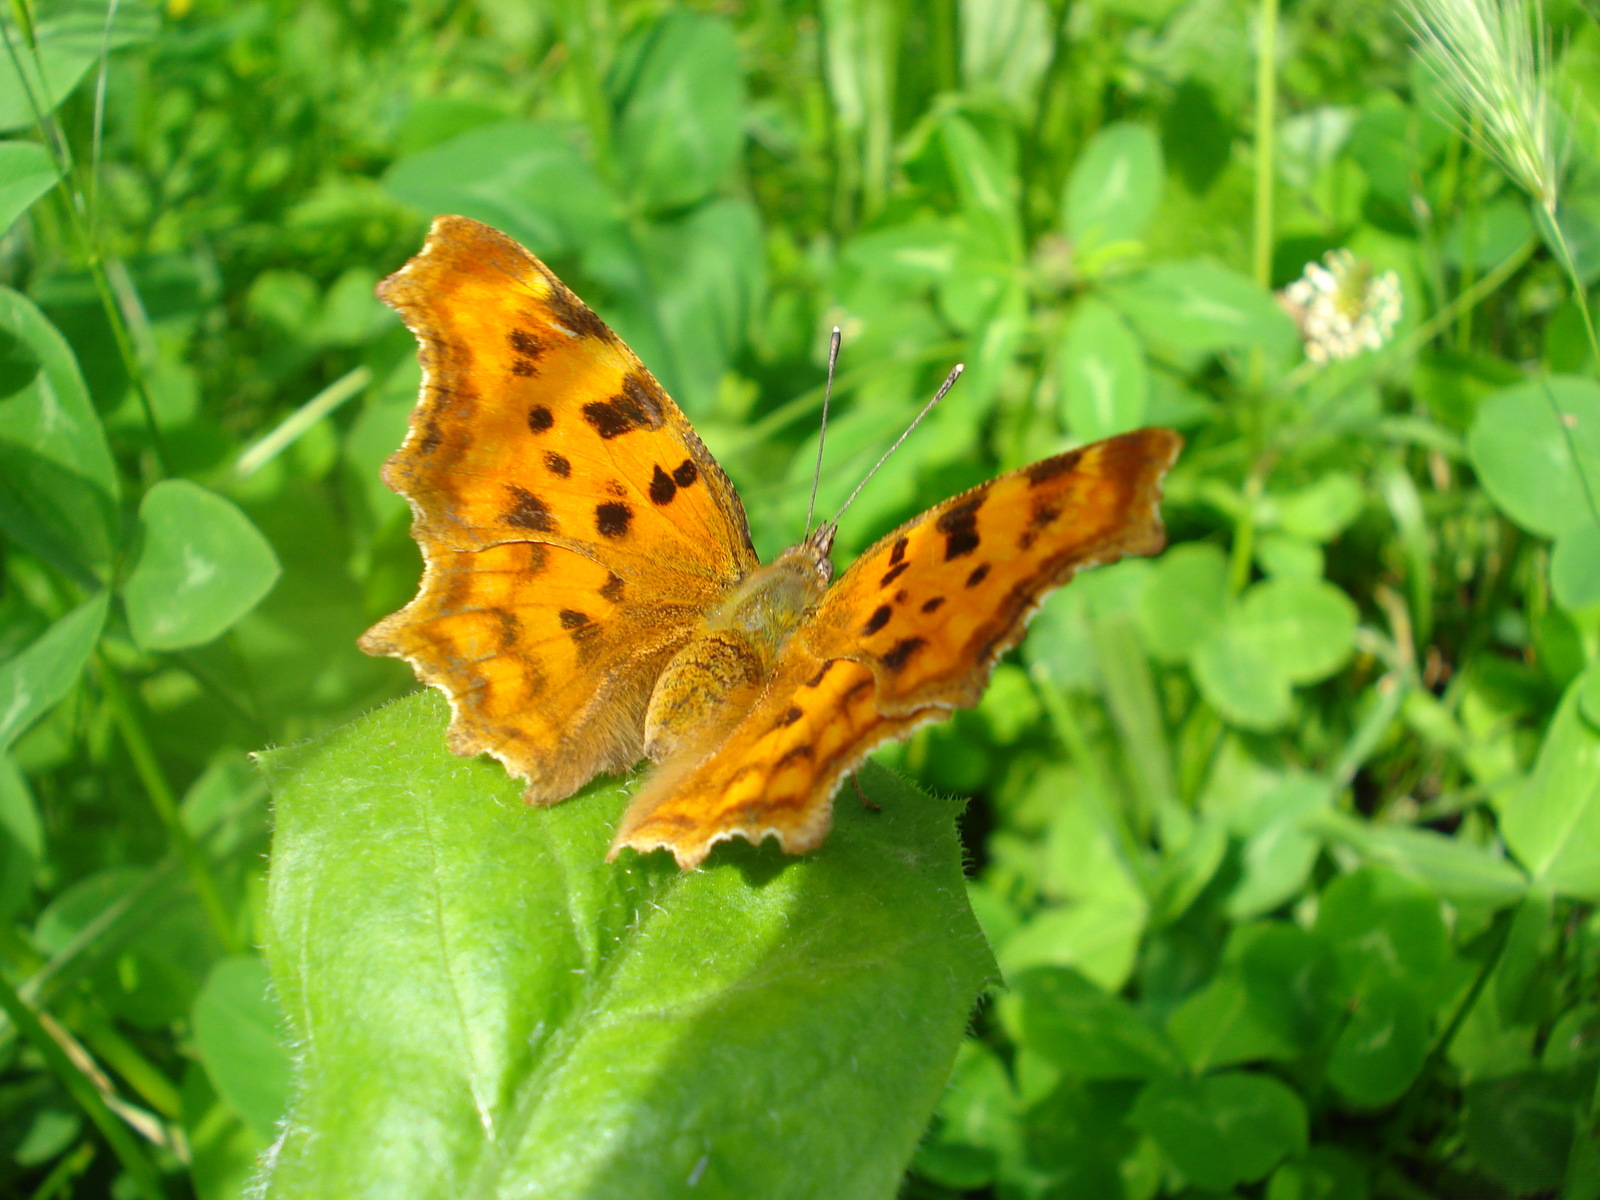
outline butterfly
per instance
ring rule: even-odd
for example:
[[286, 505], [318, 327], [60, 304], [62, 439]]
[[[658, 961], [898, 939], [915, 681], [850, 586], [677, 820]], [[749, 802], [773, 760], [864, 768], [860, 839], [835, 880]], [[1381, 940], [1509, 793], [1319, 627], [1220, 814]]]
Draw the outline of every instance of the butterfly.
[[600, 773], [624, 771], [645, 756], [656, 764], [627, 809], [610, 851], [670, 849], [682, 869], [697, 867], [719, 840], [775, 838], [792, 855], [818, 848], [829, 829], [835, 788], [878, 745], [979, 701], [998, 656], [1018, 641], [1043, 596], [1085, 567], [1161, 550], [1160, 483], [1183, 443], [1177, 433], [1157, 427], [1124, 434], [1015, 470], [943, 502], [883, 537], [834, 582], [829, 522], [764, 566], [755, 554], [740, 496], [685, 417], [627, 346], [535, 257], [508, 236], [465, 217], [436, 218], [421, 252], [377, 288], [417, 337], [424, 380], [402, 447], [385, 464], [383, 480], [410, 502], [425, 568], [417, 597], [359, 639], [363, 651], [402, 658], [450, 700], [449, 748], [461, 755], [490, 754], [524, 782], [529, 803], [558, 803]]

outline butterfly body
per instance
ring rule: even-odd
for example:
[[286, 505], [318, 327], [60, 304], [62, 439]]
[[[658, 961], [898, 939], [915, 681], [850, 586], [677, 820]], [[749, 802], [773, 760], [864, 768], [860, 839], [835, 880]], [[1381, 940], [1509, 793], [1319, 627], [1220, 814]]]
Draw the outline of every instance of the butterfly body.
[[832, 527], [825, 527], [817, 536], [785, 551], [771, 563], [756, 568], [707, 614], [703, 630], [672, 657], [654, 684], [645, 717], [644, 752], [652, 761], [662, 762], [712, 743], [739, 710], [753, 700], [769, 679], [780, 654], [792, 633], [815, 608], [833, 575], [827, 547], [832, 541]]
[[827, 832], [837, 783], [878, 744], [978, 701], [997, 657], [1016, 642], [1042, 597], [1083, 567], [1160, 550], [1159, 483], [1182, 443], [1170, 430], [1144, 429], [1039, 462], [947, 500], [881, 539], [834, 581], [828, 525], [763, 567], [755, 555], [739, 495], [676, 406], [623, 343], [534, 257], [506, 236], [463, 217], [439, 217], [422, 252], [378, 288], [417, 335], [425, 377], [405, 442], [385, 468], [385, 480], [410, 501], [425, 567], [418, 597], [361, 638], [367, 652], [400, 656], [451, 700], [450, 748], [461, 754], [490, 753], [526, 782], [530, 802], [559, 802], [598, 773], [624, 769], [646, 755], [656, 764], [624, 818], [611, 851], [669, 849], [682, 867], [697, 866], [718, 840], [774, 837], [791, 854], [816, 848]]

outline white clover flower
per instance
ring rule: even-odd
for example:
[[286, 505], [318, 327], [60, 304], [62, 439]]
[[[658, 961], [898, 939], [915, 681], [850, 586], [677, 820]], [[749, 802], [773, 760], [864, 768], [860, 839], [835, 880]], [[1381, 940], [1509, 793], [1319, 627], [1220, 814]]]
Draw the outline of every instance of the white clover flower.
[[1300, 327], [1309, 360], [1318, 363], [1352, 358], [1364, 351], [1380, 349], [1390, 338], [1402, 311], [1399, 279], [1394, 270], [1375, 275], [1370, 264], [1357, 258], [1346, 248], [1326, 253], [1323, 263], [1308, 263], [1302, 276], [1280, 292], [1280, 300]]

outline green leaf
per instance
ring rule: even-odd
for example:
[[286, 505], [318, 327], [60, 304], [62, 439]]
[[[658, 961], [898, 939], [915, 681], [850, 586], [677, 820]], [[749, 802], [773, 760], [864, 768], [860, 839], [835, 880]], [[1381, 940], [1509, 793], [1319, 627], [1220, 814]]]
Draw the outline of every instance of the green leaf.
[[1372, 825], [1329, 808], [1307, 816], [1303, 828], [1352, 850], [1368, 863], [1378, 864], [1419, 881], [1456, 903], [1501, 906], [1515, 901], [1527, 892], [1527, 877], [1513, 863], [1463, 839], [1444, 835], [1426, 829], [1395, 825]]
[[1328, 807], [1333, 792], [1326, 779], [1294, 774], [1239, 809], [1231, 823], [1235, 833], [1245, 838], [1239, 882], [1228, 897], [1226, 908], [1231, 918], [1238, 920], [1268, 912], [1291, 900], [1303, 887], [1320, 852], [1319, 840], [1304, 828], [1308, 818]]
[[1023, 235], [1018, 222], [1016, 199], [1018, 176], [1003, 162], [994, 139], [987, 136], [959, 110], [945, 113], [938, 125], [939, 143], [971, 242], [983, 248], [983, 254], [1002, 270], [1020, 265], [1024, 257]]
[[58, 174], [47, 150], [40, 143], [24, 141], [0, 141], [0, 233], [7, 231], [24, 212], [57, 181]]
[[1308, 1141], [1308, 1116], [1302, 1099], [1284, 1084], [1269, 1076], [1229, 1071], [1203, 1079], [1171, 1079], [1154, 1081], [1142, 1091], [1129, 1117], [1130, 1123], [1153, 1138], [1173, 1165], [1190, 1183], [1213, 1192], [1261, 1179], [1286, 1157], [1304, 1152]]
[[35, 883], [35, 871], [44, 854], [43, 831], [37, 808], [24, 777], [8, 755], [0, 753], [0, 919], [11, 919], [29, 902]]
[[1101, 247], [1140, 238], [1159, 204], [1164, 183], [1164, 170], [1159, 138], [1153, 128], [1129, 122], [1119, 122], [1102, 127], [1083, 149], [1068, 178], [1062, 206], [1062, 227], [1079, 254], [1091, 254]]
[[1269, 500], [1277, 525], [1288, 532], [1321, 544], [1332, 540], [1359, 515], [1365, 503], [1365, 492], [1358, 480], [1350, 473], [1334, 471], [1319, 478], [1315, 483], [1291, 492], [1270, 494]]
[[217, 1090], [262, 1140], [269, 1143], [277, 1136], [277, 1123], [287, 1109], [290, 1089], [290, 1061], [278, 1035], [283, 1016], [268, 995], [270, 984], [267, 968], [260, 958], [250, 955], [227, 958], [215, 963], [194, 1005], [192, 1014], [195, 1048]]
[[1080, 301], [1067, 325], [1058, 352], [1057, 366], [1060, 382], [1062, 419], [1073, 435], [1084, 440], [1097, 440], [1140, 427], [1143, 423], [1149, 380], [1141, 346], [1124, 320], [1109, 306], [1091, 297]]
[[[733, 357], [742, 349], [752, 316], [761, 305], [763, 282], [760, 217], [748, 200], [713, 200], [675, 221], [658, 223], [641, 232], [638, 238], [650, 283], [646, 294], [635, 297], [638, 308], [650, 312], [661, 334], [650, 359], [653, 371], [691, 414], [710, 412]], [[618, 321], [624, 336], [630, 336], [633, 329]]]
[[1552, 537], [1594, 520], [1589, 497], [1592, 488], [1600, 495], [1600, 384], [1589, 378], [1559, 376], [1534, 378], [1495, 393], [1483, 402], [1468, 436], [1469, 457], [1491, 499], [1516, 523], [1533, 533]]
[[1399, 983], [1385, 981], [1367, 989], [1359, 999], [1336, 1040], [1326, 1066], [1327, 1078], [1351, 1104], [1377, 1108], [1397, 1100], [1414, 1082], [1426, 1058], [1428, 1047], [1428, 1022], [1426, 1010], [1412, 991]]
[[1141, 634], [1152, 656], [1168, 664], [1182, 663], [1201, 642], [1219, 628], [1225, 618], [1228, 600], [1227, 559], [1219, 547], [1206, 543], [1189, 543], [1172, 547], [1156, 561], [1148, 581], [1139, 596], [1136, 613]]
[[603, 861], [629, 787], [610, 783], [554, 808], [529, 808], [496, 763], [451, 757], [444, 749], [445, 703], [430, 691], [378, 711], [316, 743], [262, 756], [276, 799], [267, 950], [303, 1071], [266, 1195], [498, 1196], [536, 1186], [552, 1195], [891, 1197], [943, 1087], [976, 993], [996, 975], [966, 900], [952, 808], [869, 768], [862, 780], [883, 811], [869, 813], [846, 792], [825, 847], [801, 860], [741, 844], [719, 847], [707, 870], [680, 874], [664, 856]]
[[1197, 1074], [1216, 1068], [1259, 1060], [1291, 1060], [1305, 1050], [1285, 1037], [1281, 1022], [1276, 1020], [1250, 988], [1246, 979], [1236, 974], [1220, 973], [1187, 997], [1167, 1018], [1167, 1031]]
[[1544, 974], [1543, 963], [1552, 943], [1559, 934], [1559, 925], [1554, 923], [1555, 901], [1549, 893], [1530, 889], [1516, 909], [1493, 980], [1496, 1012], [1505, 1025], [1541, 1021], [1548, 981]]
[[384, 177], [384, 186], [392, 195], [428, 215], [454, 213], [486, 222], [533, 249], [541, 258], [551, 258], [605, 240], [619, 224], [619, 204], [589, 163], [575, 149], [567, 129], [549, 122], [511, 121], [473, 129], [447, 141], [396, 161]]
[[[1576, 1117], [1585, 1098], [1575, 1073], [1527, 1072], [1473, 1083], [1466, 1089], [1462, 1131], [1466, 1145], [1484, 1171], [1518, 1195], [1552, 1191], [1562, 1185], [1576, 1130]], [[1593, 1069], [1588, 1074], [1590, 1099], [1593, 1092]]]
[[1196, 647], [1191, 657], [1196, 683], [1207, 702], [1225, 719], [1242, 728], [1260, 731], [1275, 729], [1287, 722], [1292, 710], [1292, 690], [1289, 680], [1259, 641], [1248, 637], [1231, 619]]
[[1253, 585], [1245, 594], [1239, 609], [1230, 620], [1236, 638], [1254, 645], [1291, 683], [1306, 684], [1322, 680], [1337, 671], [1351, 655], [1358, 616], [1355, 605], [1343, 591], [1326, 581], [1279, 576]]
[[107, 615], [108, 596], [101, 592], [50, 626], [48, 630], [24, 650], [0, 664], [0, 751], [4, 751], [37, 719], [63, 699], [73, 687], [98, 642]]
[[1227, 963], [1244, 980], [1259, 1019], [1276, 1023], [1284, 1041], [1312, 1050], [1319, 1048], [1327, 1031], [1343, 1017], [1343, 994], [1340, 987], [1339, 970], [1330, 946], [1319, 936], [1290, 922], [1273, 920], [1238, 926], [1227, 948]]
[[1370, 1193], [1366, 1170], [1353, 1156], [1336, 1146], [1319, 1144], [1312, 1146], [1302, 1158], [1285, 1162], [1271, 1175], [1266, 1192], [1266, 1200], [1368, 1200]]
[[1183, 1072], [1183, 1062], [1169, 1041], [1153, 1023], [1125, 1001], [1103, 989], [1070, 967], [1035, 967], [1013, 978], [1017, 1022], [1021, 1043], [1071, 1077], [1082, 1079], [1157, 1079]]
[[1293, 323], [1268, 292], [1243, 275], [1216, 264], [1197, 260], [1159, 264], [1128, 278], [1106, 286], [1102, 293], [1130, 320], [1146, 345], [1164, 355], [1183, 361], [1197, 361], [1226, 350], [1261, 349], [1276, 361], [1287, 362], [1299, 353], [1300, 339]]
[[1316, 932], [1331, 945], [1347, 986], [1358, 998], [1390, 981], [1399, 981], [1422, 996], [1432, 996], [1450, 985], [1444, 974], [1452, 956], [1439, 898], [1423, 886], [1388, 869], [1368, 866], [1337, 879], [1324, 890], [1316, 920]]
[[1557, 536], [1551, 557], [1550, 568], [1551, 586], [1558, 604], [1570, 612], [1600, 603], [1600, 525], [1591, 522], [1574, 526]]
[[1600, 672], [1600, 665], [1593, 665], [1567, 689], [1546, 734], [1531, 776], [1523, 786], [1499, 793], [1500, 827], [1508, 847], [1535, 879], [1556, 892], [1587, 901], [1600, 900], [1600, 729], [1584, 715], [1580, 698]]
[[743, 76], [732, 28], [721, 18], [681, 8], [668, 10], [664, 16], [644, 27], [622, 47], [607, 84], [616, 110], [615, 148], [619, 178], [625, 181], [645, 208], [658, 210], [688, 205], [703, 198], [720, 186], [735, 164], [742, 146], [744, 110]]
[[107, 8], [96, 0], [69, 0], [39, 7], [40, 17], [34, 27], [37, 52], [27, 49], [11, 16], [6, 18], [8, 36], [17, 56], [0, 52], [0, 132], [35, 127], [39, 119], [55, 110], [106, 52], [152, 38], [160, 28], [160, 13], [154, 8], [141, 5], [123, 5], [112, 10], [115, 19], [108, 21]]
[[27, 297], [0, 287], [0, 467], [0, 529], [86, 586], [103, 582], [109, 574], [116, 538], [117, 474], [98, 414], [94, 409], [71, 348], [45, 315]]
[[140, 505], [141, 550], [122, 590], [134, 639], [146, 650], [168, 650], [203, 644], [215, 639], [251, 610], [271, 590], [281, 571], [271, 545], [242, 511], [228, 499], [186, 480], [165, 480], [149, 489]]

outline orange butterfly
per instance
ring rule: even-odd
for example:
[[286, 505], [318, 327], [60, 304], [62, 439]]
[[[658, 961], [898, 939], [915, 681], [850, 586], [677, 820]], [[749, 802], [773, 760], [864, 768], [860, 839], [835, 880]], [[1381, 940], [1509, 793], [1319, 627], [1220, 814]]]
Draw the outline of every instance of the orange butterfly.
[[1160, 483], [1182, 444], [1171, 430], [1143, 429], [1044, 460], [953, 497], [879, 540], [831, 588], [833, 525], [827, 523], [766, 566], [757, 559], [737, 492], [679, 410], [624, 343], [542, 264], [512, 239], [471, 219], [438, 217], [421, 252], [378, 288], [419, 339], [424, 383], [402, 447], [387, 463], [383, 479], [410, 502], [425, 566], [418, 597], [360, 638], [364, 651], [404, 658], [451, 702], [450, 748], [460, 754], [490, 753], [527, 784], [526, 800], [544, 805], [566, 799], [598, 773], [623, 770], [645, 755], [657, 764], [625, 815], [611, 851], [670, 849], [683, 869], [698, 865], [718, 840], [775, 836], [789, 854], [814, 850], [827, 834], [837, 784], [879, 743], [978, 702], [997, 657], [1017, 641], [1042, 597], [1083, 567], [1161, 550]]

